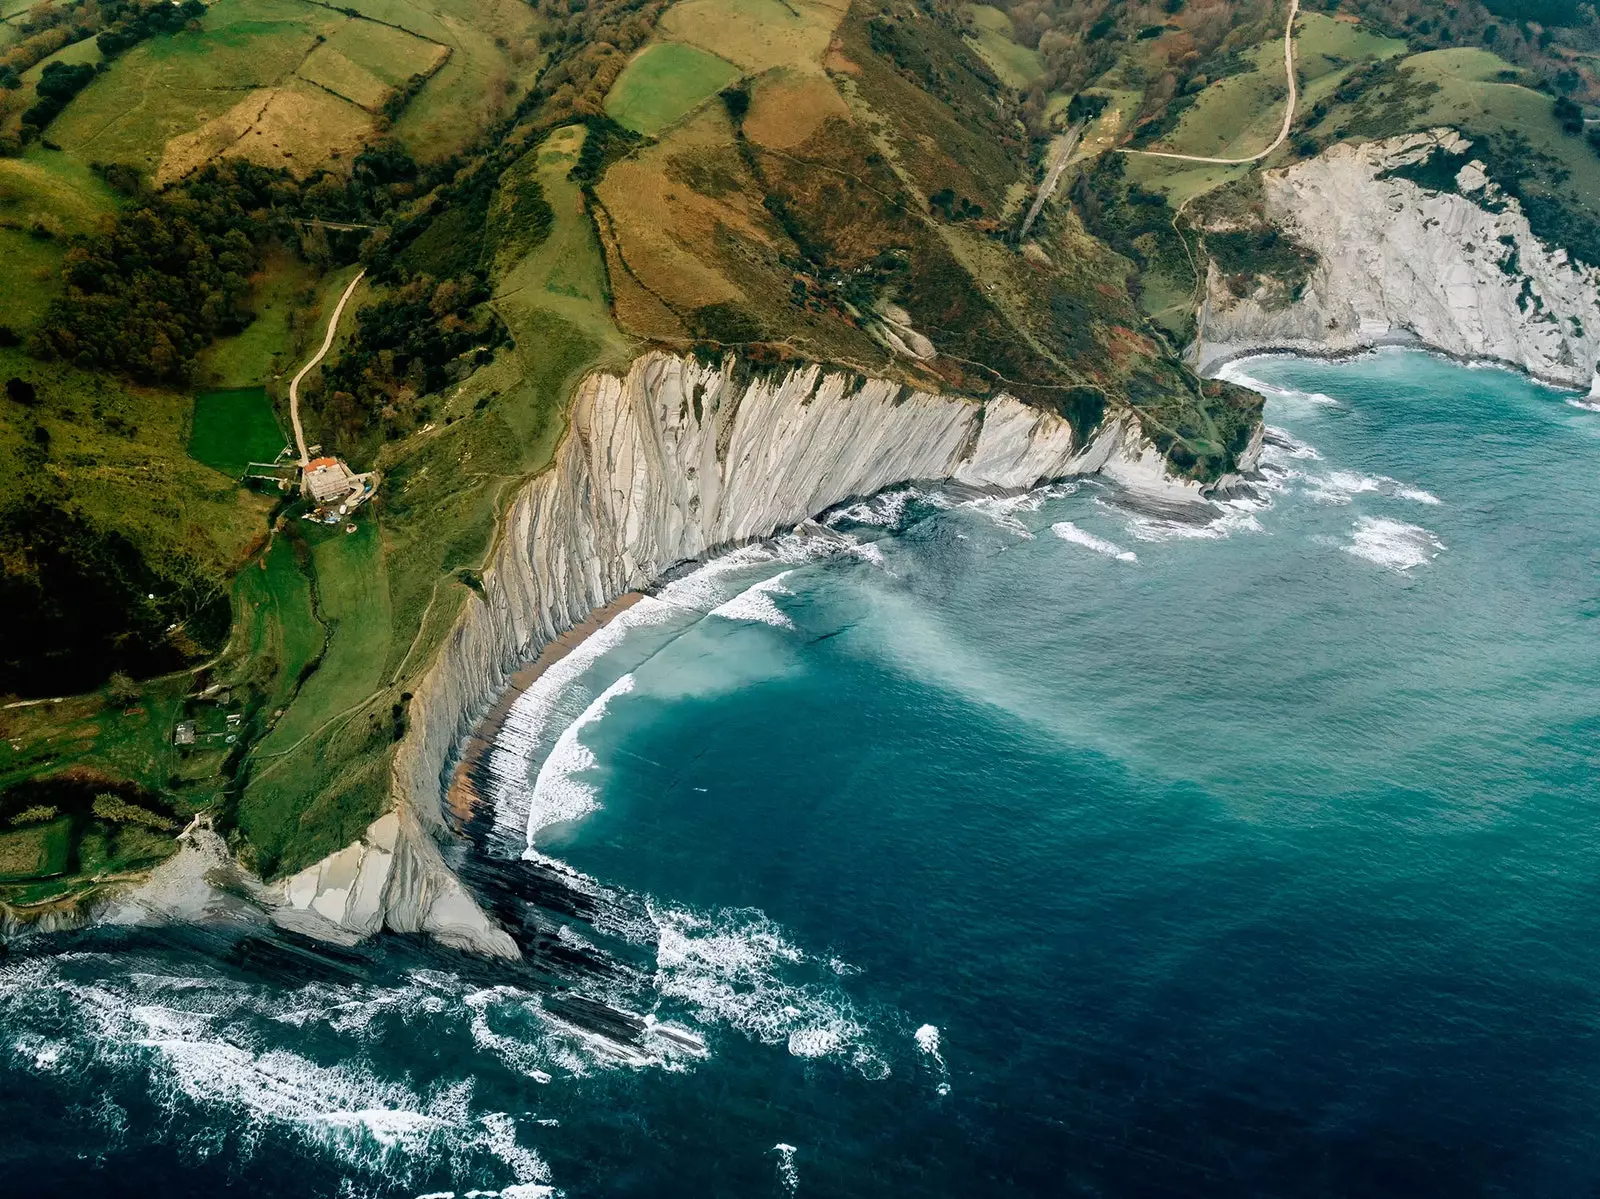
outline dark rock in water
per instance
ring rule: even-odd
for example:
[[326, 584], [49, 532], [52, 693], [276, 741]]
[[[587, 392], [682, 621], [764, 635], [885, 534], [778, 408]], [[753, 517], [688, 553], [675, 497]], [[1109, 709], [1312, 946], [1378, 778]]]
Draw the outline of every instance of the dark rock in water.
[[1218, 502], [1223, 502], [1241, 500], [1258, 501], [1262, 498], [1258, 490], [1242, 477], [1240, 480], [1217, 486], [1208, 493], [1209, 498]]

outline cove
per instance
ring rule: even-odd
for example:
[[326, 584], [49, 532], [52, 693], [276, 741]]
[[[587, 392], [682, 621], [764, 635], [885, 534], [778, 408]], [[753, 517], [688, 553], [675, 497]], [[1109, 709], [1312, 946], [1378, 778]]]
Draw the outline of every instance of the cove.
[[[246, 1185], [260, 1195], [492, 1193], [589, 1195], [1534, 1194], [1582, 1192], [1595, 1184], [1600, 984], [1595, 732], [1598, 416], [1517, 375], [1389, 350], [1342, 363], [1252, 358], [1228, 369], [1269, 396], [1261, 478], [1199, 521], [1130, 506], [1119, 489], [1087, 478], [1012, 496], [955, 487], [898, 488], [667, 582], [620, 614], [627, 622], [497, 730], [465, 878], [544, 939], [543, 977], [514, 977], [397, 940], [357, 968], [264, 971], [177, 936], [102, 932], [0, 961], [0, 1103], [6, 1162], [52, 1193]], [[627, 1053], [606, 1037], [608, 1010], [649, 1022]]]

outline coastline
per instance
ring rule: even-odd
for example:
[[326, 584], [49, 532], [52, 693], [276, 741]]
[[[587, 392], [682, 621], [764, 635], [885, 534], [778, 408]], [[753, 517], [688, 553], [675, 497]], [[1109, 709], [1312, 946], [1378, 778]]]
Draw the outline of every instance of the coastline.
[[1543, 387], [1567, 396], [1588, 394], [1581, 388], [1541, 374], [1509, 360], [1490, 357], [1458, 354], [1424, 341], [1413, 334], [1387, 335], [1383, 338], [1345, 347], [1315, 346], [1289, 342], [1235, 343], [1217, 343], [1209, 354], [1196, 353], [1196, 374], [1205, 379], [1217, 378], [1222, 370], [1230, 364], [1258, 357], [1292, 357], [1315, 361], [1332, 362], [1350, 361], [1388, 350], [1397, 350], [1422, 353], [1473, 369], [1498, 369], [1516, 373]]
[[484, 754], [490, 750], [517, 699], [551, 667], [575, 650], [612, 620], [644, 597], [643, 590], [627, 592], [588, 614], [585, 618], [545, 644], [534, 657], [509, 675], [503, 689], [480, 718], [470, 725], [459, 743], [456, 760], [449, 770], [449, 782], [445, 790], [444, 806], [460, 827], [465, 827], [476, 814], [476, 807], [482, 797], [475, 783], [475, 774]]

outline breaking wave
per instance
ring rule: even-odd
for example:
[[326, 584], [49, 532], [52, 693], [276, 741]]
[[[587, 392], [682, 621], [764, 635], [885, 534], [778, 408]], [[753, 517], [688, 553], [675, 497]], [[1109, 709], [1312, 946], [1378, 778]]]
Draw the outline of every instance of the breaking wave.
[[797, 1192], [799, 1181], [798, 1172], [795, 1162], [796, 1146], [780, 1142], [773, 1147], [773, 1151], [778, 1155], [777, 1172], [780, 1184], [786, 1192], [792, 1195]]
[[1137, 561], [1137, 555], [1133, 552], [1124, 550], [1114, 543], [1083, 530], [1071, 521], [1062, 521], [1051, 525], [1051, 531], [1055, 536], [1065, 541], [1076, 544], [1121, 561], [1132, 562]]
[[1439, 538], [1423, 527], [1385, 518], [1363, 516], [1354, 523], [1349, 542], [1341, 547], [1346, 553], [1397, 572], [1405, 572], [1431, 561], [1447, 548]]
[[[472, 1021], [471, 986], [451, 975], [424, 970], [399, 987], [314, 983], [287, 990], [269, 989], [223, 975], [175, 974], [161, 964], [109, 953], [74, 953], [18, 960], [0, 966], [0, 1058], [30, 1074], [66, 1074], [116, 1083], [117, 1104], [106, 1091], [102, 1102], [121, 1142], [134, 1137], [175, 1144], [194, 1157], [247, 1160], [284, 1138], [329, 1159], [350, 1176], [397, 1185], [433, 1178], [442, 1166], [451, 1176], [503, 1194], [539, 1194], [520, 1188], [549, 1186], [551, 1173], [537, 1150], [523, 1141], [516, 1116], [477, 1103], [475, 1077], [447, 1078], [428, 1084], [382, 1074], [373, 1064], [373, 1049], [396, 1037], [409, 1041], [408, 1025], [422, 1019], [459, 1030]], [[331, 1036], [338, 1063], [319, 1061], [301, 1042], [326, 1050]], [[283, 1044], [292, 1029], [294, 1048]]]
[[1318, 406], [1339, 406], [1339, 400], [1320, 392], [1308, 392], [1270, 384], [1251, 375], [1245, 370], [1245, 364], [1254, 359], [1248, 358], [1232, 360], [1217, 370], [1216, 377], [1256, 391], [1264, 396], [1281, 401], [1307, 403]]
[[598, 808], [598, 789], [576, 777], [598, 765], [594, 753], [578, 739], [582, 731], [602, 718], [614, 698], [632, 692], [635, 680], [633, 674], [624, 674], [603, 691], [563, 732], [541, 766], [532, 792], [526, 836], [530, 848], [541, 830], [553, 824], [577, 820]]
[[794, 623], [778, 606], [772, 596], [793, 594], [783, 585], [783, 581], [792, 571], [786, 570], [776, 575], [758, 582], [711, 611], [712, 615], [731, 620], [766, 624], [781, 629], [795, 629]]
[[497, 831], [503, 836], [520, 838], [536, 818], [526, 805], [530, 800], [526, 775], [530, 758], [541, 746], [569, 688], [606, 653], [621, 644], [631, 630], [667, 622], [676, 615], [672, 607], [653, 597], [645, 595], [548, 667], [513, 702], [482, 765], [485, 796], [495, 816]]

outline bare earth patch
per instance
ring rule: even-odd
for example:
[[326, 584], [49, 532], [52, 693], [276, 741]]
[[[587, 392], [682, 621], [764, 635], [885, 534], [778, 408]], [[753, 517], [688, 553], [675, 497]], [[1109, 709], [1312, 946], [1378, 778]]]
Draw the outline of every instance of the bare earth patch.
[[218, 157], [242, 157], [266, 166], [283, 166], [300, 175], [324, 164], [328, 159], [351, 156], [376, 132], [371, 116], [363, 110], [304, 81], [295, 80], [285, 87], [254, 90], [246, 99], [192, 133], [177, 136], [168, 142], [157, 176], [158, 186], [180, 179]]
[[802, 143], [831, 117], [850, 118], [849, 109], [831, 82], [824, 76], [813, 74], [783, 75], [761, 82], [755, 90], [743, 127], [747, 137], [771, 149], [788, 150]]

